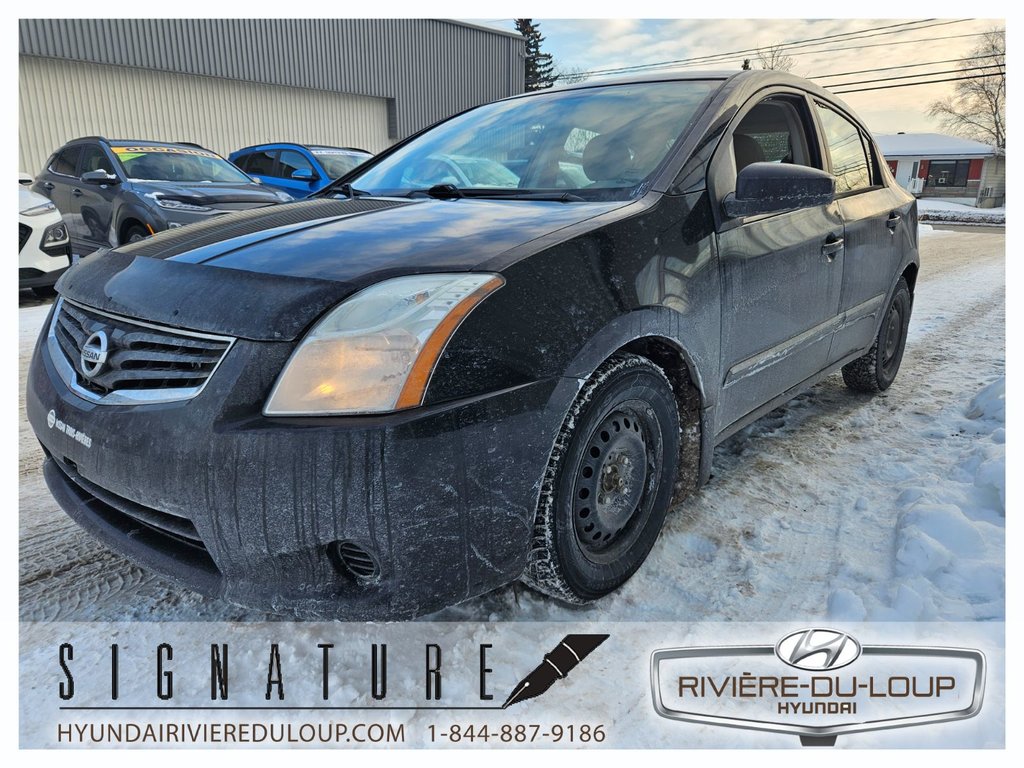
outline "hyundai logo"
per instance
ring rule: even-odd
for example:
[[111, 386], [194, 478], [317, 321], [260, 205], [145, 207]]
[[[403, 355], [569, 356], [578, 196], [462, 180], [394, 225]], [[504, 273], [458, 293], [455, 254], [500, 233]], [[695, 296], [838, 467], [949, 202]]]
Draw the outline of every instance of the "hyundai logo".
[[108, 338], [105, 330], [99, 330], [90, 335], [80, 350], [80, 361], [83, 374], [88, 378], [92, 378], [100, 373], [106, 363], [108, 355]]
[[782, 638], [775, 646], [775, 651], [778, 658], [789, 666], [810, 671], [820, 671], [838, 669], [855, 661], [861, 655], [861, 647], [859, 642], [851, 636], [843, 632], [827, 629], [816, 628], [797, 631]]

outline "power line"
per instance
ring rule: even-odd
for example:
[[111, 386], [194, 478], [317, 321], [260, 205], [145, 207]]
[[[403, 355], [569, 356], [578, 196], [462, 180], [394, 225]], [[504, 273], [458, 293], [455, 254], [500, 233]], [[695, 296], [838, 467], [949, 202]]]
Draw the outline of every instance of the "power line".
[[875, 68], [837, 73], [833, 73], [818, 75], [809, 75], [805, 77], [808, 79], [820, 79], [878, 72], [921, 67], [941, 64], [954, 63], [966, 61], [998, 55], [1005, 55], [1004, 51], [990, 54], [985, 54], [952, 59], [927, 62], [896, 66]]
[[[848, 38], [839, 42], [846, 42], [873, 37], [883, 34], [893, 34], [916, 31], [938, 26], [962, 23], [971, 19], [964, 19], [931, 23], [935, 19], [926, 19], [878, 27], [868, 28], [844, 33], [784, 42], [776, 46], [790, 55], [805, 55], [809, 53], [824, 53], [830, 50], [790, 53], [794, 49], [822, 45], [826, 41], [842, 37]], [[629, 66], [590, 70], [583, 73], [589, 75], [611, 74], [655, 68], [675, 68], [668, 65], [689, 66], [702, 66], [728, 60], [744, 54], [758, 52], [759, 48], [749, 48], [729, 52]], [[897, 29], [893, 31], [879, 31], [891, 30], [895, 27], [907, 27], [911, 25], [922, 25], [909, 29]], [[902, 41], [879, 44], [879, 45], [902, 44]], [[933, 40], [949, 39], [948, 38], [929, 38]], [[849, 48], [839, 48], [831, 50], [846, 50]]]
[[[590, 70], [585, 74], [601, 74], [655, 67], [672, 64], [697, 63], [705, 59], [730, 58], [744, 54], [757, 52], [758, 48], [751, 48], [719, 54], [713, 54], [666, 61], [612, 68]], [[846, 37], [893, 28], [926, 23], [935, 19], [920, 20], [858, 30], [849, 32], [785, 42], [779, 45], [786, 46], [794, 46], [799, 44], [819, 42], [840, 37]]]
[[[926, 72], [883, 78], [874, 78], [867, 80], [842, 82], [821, 86], [828, 89], [868, 83], [884, 82], [941, 75], [968, 72], [973, 70], [994, 69], [1002, 69], [1004, 65], [1000, 64], [993, 64], [947, 70]], [[987, 73], [979, 72], [974, 76], [981, 77], [998, 74], [996, 73]]]
[[837, 95], [869, 91], [891, 89], [916, 86], [979, 79], [989, 76], [1001, 75], [1005, 75], [1005, 70], [987, 75], [976, 75], [954, 78], [949, 78], [909, 83], [853, 89], [833, 92]]

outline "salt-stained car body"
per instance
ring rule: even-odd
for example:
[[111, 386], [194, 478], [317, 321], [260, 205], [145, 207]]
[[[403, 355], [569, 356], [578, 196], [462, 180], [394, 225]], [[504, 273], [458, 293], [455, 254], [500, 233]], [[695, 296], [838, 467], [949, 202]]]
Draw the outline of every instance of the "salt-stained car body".
[[71, 248], [68, 229], [55, 205], [46, 198], [27, 189], [22, 182], [19, 187], [19, 289], [31, 288], [38, 294], [45, 295], [52, 292], [52, 287], [71, 264]]
[[[58, 502], [81, 526], [138, 562], [202, 591], [251, 605], [323, 616], [378, 619], [421, 615], [519, 578], [553, 596], [576, 604], [599, 598], [629, 579], [652, 548], [668, 508], [709, 477], [714, 445], [838, 368], [852, 389], [877, 392], [892, 384], [902, 356], [918, 267], [915, 200], [895, 184], [865, 127], [845, 105], [809, 82], [777, 72], [743, 72], [582, 85], [504, 100], [462, 113], [383, 153], [308, 201], [230, 215], [85, 259], [68, 272], [30, 368], [26, 409], [46, 453], [45, 476]], [[421, 178], [431, 157], [476, 157], [504, 165], [512, 182], [462, 188], [445, 176]], [[418, 188], [402, 186], [415, 167]]]

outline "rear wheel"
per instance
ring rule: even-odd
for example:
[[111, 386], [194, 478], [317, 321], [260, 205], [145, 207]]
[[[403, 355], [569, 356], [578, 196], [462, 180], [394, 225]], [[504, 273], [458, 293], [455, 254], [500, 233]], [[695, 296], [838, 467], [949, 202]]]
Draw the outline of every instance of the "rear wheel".
[[849, 363], [841, 369], [847, 387], [857, 391], [875, 393], [887, 390], [896, 377], [904, 353], [912, 305], [911, 297], [906, 279], [900, 278], [887, 309], [875, 342], [867, 354]]
[[583, 604], [611, 592], [628, 580], [644, 561], [658, 537], [671, 500], [679, 457], [679, 416], [673, 390], [663, 371], [651, 361], [635, 355], [621, 355], [606, 361], [582, 389], [561, 428], [547, 468], [535, 522], [534, 536], [524, 581], [540, 591], [569, 603]]

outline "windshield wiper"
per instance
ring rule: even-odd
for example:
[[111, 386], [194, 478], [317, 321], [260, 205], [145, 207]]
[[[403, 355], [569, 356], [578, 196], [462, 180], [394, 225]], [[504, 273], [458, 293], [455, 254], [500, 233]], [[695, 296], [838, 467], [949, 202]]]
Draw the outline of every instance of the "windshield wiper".
[[469, 196], [481, 198], [548, 201], [561, 202], [582, 202], [586, 199], [569, 192], [545, 191], [508, 191], [482, 190], [480, 195], [472, 190], [467, 190]]
[[444, 184], [437, 184], [429, 188], [412, 190], [405, 194], [406, 197], [426, 196], [437, 199], [456, 199], [465, 197], [464, 192], [453, 184], [446, 183]]
[[462, 189], [451, 184], [436, 184], [428, 189], [416, 189], [406, 193], [406, 197], [426, 196], [437, 199], [485, 198], [496, 199], [531, 200], [566, 202], [579, 202], [585, 199], [568, 192], [527, 190], [522, 190], [514, 188], [468, 188]]
[[352, 199], [363, 196], [369, 196], [372, 194], [367, 191], [354, 188], [350, 183], [346, 182], [338, 186], [337, 190], [346, 197]]

